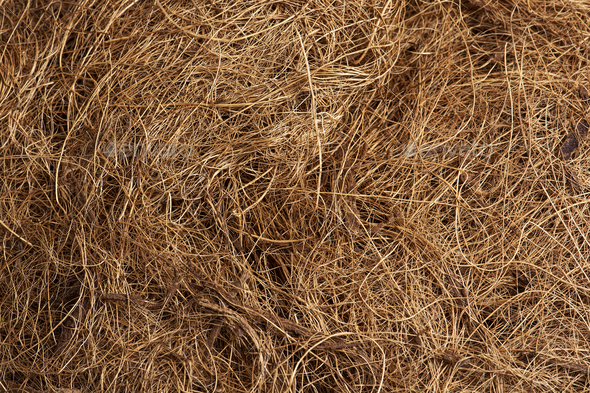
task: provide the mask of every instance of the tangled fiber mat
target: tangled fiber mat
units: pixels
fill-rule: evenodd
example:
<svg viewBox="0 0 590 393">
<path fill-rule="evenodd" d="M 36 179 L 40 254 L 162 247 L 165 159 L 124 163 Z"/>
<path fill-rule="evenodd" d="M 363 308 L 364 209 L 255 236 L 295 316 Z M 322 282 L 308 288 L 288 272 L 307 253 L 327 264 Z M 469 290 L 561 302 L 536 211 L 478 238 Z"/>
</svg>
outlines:
<svg viewBox="0 0 590 393">
<path fill-rule="evenodd" d="M 590 211 L 590 142 L 586 139 L 590 117 L 590 3 L 572 0 L 346 1 L 15 0 L 0 2 L 0 239 L 0 392 L 571 392 L 590 388 Z"/>
</svg>

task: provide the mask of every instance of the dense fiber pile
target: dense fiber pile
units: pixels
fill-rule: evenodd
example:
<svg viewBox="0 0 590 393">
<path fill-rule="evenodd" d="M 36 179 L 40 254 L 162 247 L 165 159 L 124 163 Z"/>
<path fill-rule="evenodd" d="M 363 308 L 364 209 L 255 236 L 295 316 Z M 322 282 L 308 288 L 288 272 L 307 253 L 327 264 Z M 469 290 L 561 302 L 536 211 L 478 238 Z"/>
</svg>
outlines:
<svg viewBox="0 0 590 393">
<path fill-rule="evenodd" d="M 29 392 L 341 392 L 574 391 L 589 387 L 590 347 L 590 210 L 590 143 L 586 138 L 590 116 L 590 5 L 581 1 L 309 1 L 87 1 L 1 1 L 0 48 L 0 391 Z"/>
</svg>

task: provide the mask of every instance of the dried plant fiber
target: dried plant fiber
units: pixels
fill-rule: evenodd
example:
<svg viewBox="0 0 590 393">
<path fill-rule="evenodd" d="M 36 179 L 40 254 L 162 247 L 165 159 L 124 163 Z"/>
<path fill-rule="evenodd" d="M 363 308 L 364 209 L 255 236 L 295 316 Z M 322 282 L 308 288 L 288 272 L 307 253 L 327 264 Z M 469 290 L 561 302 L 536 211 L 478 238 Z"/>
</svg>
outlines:
<svg viewBox="0 0 590 393">
<path fill-rule="evenodd" d="M 590 2 L 569 0 L 347 1 L 81 0 L 0 0 L 0 392 L 576 392 L 590 389 L 590 137 Z"/>
</svg>

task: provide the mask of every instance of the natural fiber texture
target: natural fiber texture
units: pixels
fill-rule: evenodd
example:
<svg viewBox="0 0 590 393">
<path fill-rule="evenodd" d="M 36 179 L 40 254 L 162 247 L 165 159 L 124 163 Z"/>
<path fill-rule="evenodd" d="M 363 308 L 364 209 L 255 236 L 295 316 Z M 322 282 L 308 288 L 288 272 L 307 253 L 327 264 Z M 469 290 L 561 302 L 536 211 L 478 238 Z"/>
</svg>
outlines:
<svg viewBox="0 0 590 393">
<path fill-rule="evenodd" d="M 323 1 L 67 1 L 13 0 L 0 3 L 0 159 L 0 391 L 29 392 L 459 392 L 564 392 L 588 389 L 590 342 L 589 142 L 590 6 L 584 1 Z"/>
</svg>

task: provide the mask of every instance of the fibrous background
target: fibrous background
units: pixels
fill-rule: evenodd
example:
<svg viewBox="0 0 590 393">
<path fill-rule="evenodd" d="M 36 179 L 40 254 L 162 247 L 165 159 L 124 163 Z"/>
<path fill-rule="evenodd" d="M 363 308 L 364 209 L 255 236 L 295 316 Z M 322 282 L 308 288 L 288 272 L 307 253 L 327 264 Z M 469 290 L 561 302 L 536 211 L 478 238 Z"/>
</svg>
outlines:
<svg viewBox="0 0 590 393">
<path fill-rule="evenodd" d="M 13 0 L 0 3 L 0 392 L 87 392 L 562 392 L 588 389 L 590 320 L 589 163 L 590 5 L 582 1 L 505 0 L 435 1 L 340 1 Z"/>
</svg>

